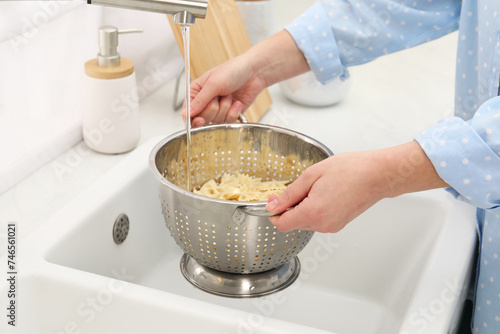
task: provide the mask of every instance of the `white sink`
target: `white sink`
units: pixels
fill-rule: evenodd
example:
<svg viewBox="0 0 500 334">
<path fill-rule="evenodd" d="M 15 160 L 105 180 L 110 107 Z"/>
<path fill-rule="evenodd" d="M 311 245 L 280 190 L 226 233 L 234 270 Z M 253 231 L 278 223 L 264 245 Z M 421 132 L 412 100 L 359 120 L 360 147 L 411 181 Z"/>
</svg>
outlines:
<svg viewBox="0 0 500 334">
<path fill-rule="evenodd" d="M 475 209 L 455 200 L 442 190 L 411 194 L 380 202 L 336 234 L 317 234 L 299 256 L 302 268 L 299 278 L 293 285 L 281 292 L 261 298 L 235 299 L 216 296 L 199 290 L 186 281 L 180 272 L 179 264 L 182 253 L 165 227 L 157 192 L 157 184 L 147 164 L 150 150 L 162 138 L 157 138 L 138 148 L 91 188 L 52 217 L 44 227 L 24 238 L 18 260 L 22 264 L 18 283 L 18 325 L 15 333 L 90 333 L 94 334 L 171 333 L 363 333 L 446 333 L 454 331 L 469 282 L 475 244 Z M 117 215 L 126 213 L 130 220 L 130 231 L 123 244 L 118 245 L 113 242 L 112 229 Z M 0 293 L 6 295 L 8 287 L 2 282 Z"/>
</svg>

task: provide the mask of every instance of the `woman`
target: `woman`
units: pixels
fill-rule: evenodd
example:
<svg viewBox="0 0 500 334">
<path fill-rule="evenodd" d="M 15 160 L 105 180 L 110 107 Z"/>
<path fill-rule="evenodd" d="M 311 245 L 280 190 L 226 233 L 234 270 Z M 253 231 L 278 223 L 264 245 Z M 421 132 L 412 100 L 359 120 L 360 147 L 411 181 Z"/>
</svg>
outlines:
<svg viewBox="0 0 500 334">
<path fill-rule="evenodd" d="M 339 154 L 310 167 L 278 197 L 274 196 L 268 200 L 267 211 L 280 212 L 298 203 L 296 207 L 280 216 L 271 218 L 272 223 L 282 232 L 299 228 L 325 232 L 337 232 L 357 216 L 383 198 L 394 197 L 405 193 L 444 187 L 458 198 L 478 207 L 478 231 L 481 244 L 476 283 L 473 331 L 481 333 L 500 333 L 500 198 L 500 102 L 499 91 L 500 57 L 500 0 L 407 0 L 397 3 L 390 0 L 370 0 L 364 1 L 330 0 L 317 3 L 282 31 L 256 45 L 245 53 L 204 74 L 191 84 L 191 114 L 193 127 L 211 123 L 234 122 L 240 112 L 244 112 L 260 92 L 267 86 L 311 70 L 323 84 L 335 78 L 348 76 L 348 67 L 364 63 L 383 55 L 417 45 L 459 29 L 456 82 L 455 117 L 444 120 L 435 126 L 421 132 L 412 142 L 382 150 Z M 412 171 L 402 174 L 399 166 L 409 162 L 415 167 Z"/>
</svg>

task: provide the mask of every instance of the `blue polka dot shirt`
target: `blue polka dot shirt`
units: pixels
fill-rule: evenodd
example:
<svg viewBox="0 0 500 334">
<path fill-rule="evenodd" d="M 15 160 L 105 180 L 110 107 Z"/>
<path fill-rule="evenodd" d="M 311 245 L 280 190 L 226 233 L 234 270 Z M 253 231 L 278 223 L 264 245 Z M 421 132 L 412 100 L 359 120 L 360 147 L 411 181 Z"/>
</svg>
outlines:
<svg viewBox="0 0 500 334">
<path fill-rule="evenodd" d="M 440 37 L 458 29 L 459 33 L 456 73 L 455 117 L 443 120 L 434 126 L 422 132 L 415 138 L 427 154 L 441 178 L 450 185 L 449 191 L 457 198 L 475 205 L 478 209 L 478 232 L 480 243 L 475 293 L 474 316 L 472 327 L 474 333 L 500 333 L 500 102 L 499 92 L 500 70 L 500 0 L 326 0 L 317 3 L 286 27 L 303 53 L 312 71 L 318 80 L 325 83 L 338 77 L 347 78 L 349 67 L 367 62 L 386 54 L 409 48 Z"/>
</svg>

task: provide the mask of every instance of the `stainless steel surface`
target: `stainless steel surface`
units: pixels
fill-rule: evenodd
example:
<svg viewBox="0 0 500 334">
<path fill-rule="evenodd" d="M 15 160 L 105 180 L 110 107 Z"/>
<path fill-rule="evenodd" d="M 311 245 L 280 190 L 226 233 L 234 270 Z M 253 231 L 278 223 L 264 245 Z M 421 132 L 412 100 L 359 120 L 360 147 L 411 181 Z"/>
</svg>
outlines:
<svg viewBox="0 0 500 334">
<path fill-rule="evenodd" d="M 181 24 L 184 19 L 186 24 L 193 24 L 195 18 L 200 18 L 204 19 L 206 15 L 208 4 L 208 0 L 86 0 L 90 4 L 96 4 L 116 7 L 130 9 L 140 10 L 159 13 L 176 15 L 176 14 L 185 12 L 190 15 L 180 14 L 179 21 Z"/>
<path fill-rule="evenodd" d="M 176 111 L 180 109 L 183 105 L 183 103 L 185 96 L 181 98 L 179 98 L 179 90 L 182 78 L 184 78 L 185 68 L 183 68 L 179 73 L 176 78 L 172 106 L 173 110 Z"/>
<path fill-rule="evenodd" d="M 185 253 L 181 260 L 181 271 L 185 278 L 195 286 L 207 292 L 220 296 L 238 298 L 260 297 L 266 295 L 277 292 L 286 288 L 294 282 L 300 273 L 300 262 L 296 256 L 277 268 L 263 272 L 245 275 L 223 272 L 200 265 L 195 259 Z"/>
<path fill-rule="evenodd" d="M 172 20 L 173 22 L 182 26 L 184 25 L 185 26 L 193 25 L 195 22 L 195 17 L 190 13 L 186 11 L 181 11 L 183 12 L 179 12 L 173 15 Z"/>
<path fill-rule="evenodd" d="M 181 131 L 163 140 L 155 146 L 150 155 L 149 164 L 160 185 L 160 197 L 166 224 L 172 236 L 181 248 L 203 265 L 220 271 L 236 273 L 254 273 L 266 271 L 282 265 L 301 251 L 313 236 L 313 232 L 297 230 L 286 233 L 280 232 L 269 222 L 268 218 L 251 214 L 252 207 L 261 211 L 267 202 L 243 202 L 213 199 L 186 190 L 186 174 L 191 173 L 192 187 L 198 188 L 210 179 L 218 179 L 225 173 L 244 173 L 267 180 L 280 180 L 293 181 L 309 166 L 326 158 L 333 154 L 328 148 L 311 138 L 293 131 L 269 125 L 234 123 L 236 124 L 213 125 L 192 130 L 191 141 L 191 169 L 187 171 L 186 156 L 186 131 Z M 245 213 L 237 209 L 246 206 Z"/>
<path fill-rule="evenodd" d="M 120 66 L 120 56 L 117 51 L 118 41 L 118 34 L 134 33 L 143 32 L 142 29 L 119 29 L 113 26 L 101 26 L 98 32 L 99 46 L 100 50 L 97 58 L 99 66 L 107 67 Z"/>
<path fill-rule="evenodd" d="M 248 123 L 248 121 L 246 117 L 245 117 L 243 113 L 240 113 L 238 117 L 239 122 L 242 123 Z"/>
<path fill-rule="evenodd" d="M 125 214 L 120 214 L 116 219 L 113 226 L 113 230 L 112 233 L 114 242 L 119 245 L 120 244 L 124 242 L 128 235 L 130 227 L 130 222 L 128 216 Z"/>
<path fill-rule="evenodd" d="M 253 205 L 249 205 L 251 206 L 244 205 L 237 207 L 237 210 L 242 213 L 241 214 L 257 216 L 262 217 L 269 217 L 279 215 L 285 212 L 276 213 L 270 212 L 266 210 L 266 206 L 267 205 L 263 204 L 259 206 Z"/>
</svg>

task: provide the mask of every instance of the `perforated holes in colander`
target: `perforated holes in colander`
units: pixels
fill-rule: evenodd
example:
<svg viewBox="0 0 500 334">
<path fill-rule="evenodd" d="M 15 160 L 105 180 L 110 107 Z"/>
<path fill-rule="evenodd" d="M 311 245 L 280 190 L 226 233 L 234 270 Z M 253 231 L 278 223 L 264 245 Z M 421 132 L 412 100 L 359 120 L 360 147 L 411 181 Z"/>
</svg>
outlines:
<svg viewBox="0 0 500 334">
<path fill-rule="evenodd" d="M 216 237 L 216 224 L 209 224 L 208 222 L 198 219 L 196 223 L 197 223 L 198 244 L 194 247 L 198 247 L 201 257 L 196 258 L 203 264 L 213 267 L 221 268 L 219 258 L 218 258 Z"/>
<path fill-rule="evenodd" d="M 229 270 L 232 272 L 238 272 L 242 273 L 246 272 L 246 264 L 247 260 L 246 251 L 247 245 L 246 247 L 247 227 L 229 226 L 229 225 L 225 227 L 226 233 L 226 259 L 225 266 L 224 270 Z"/>
</svg>

